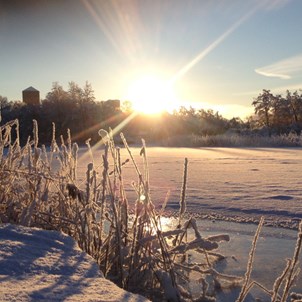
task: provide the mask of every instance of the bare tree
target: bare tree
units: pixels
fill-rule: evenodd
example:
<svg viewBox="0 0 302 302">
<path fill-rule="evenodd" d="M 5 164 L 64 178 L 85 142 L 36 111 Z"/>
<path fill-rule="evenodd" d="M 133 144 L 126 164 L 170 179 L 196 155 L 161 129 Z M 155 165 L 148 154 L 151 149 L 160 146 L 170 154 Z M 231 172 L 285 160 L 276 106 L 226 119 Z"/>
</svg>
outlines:
<svg viewBox="0 0 302 302">
<path fill-rule="evenodd" d="M 271 134 L 271 120 L 270 122 L 271 116 L 271 111 L 273 103 L 275 99 L 274 95 L 268 90 L 263 89 L 263 92 L 255 99 L 254 100 L 252 104 L 255 108 L 255 113 L 258 115 L 260 123 L 261 123 L 268 128 L 269 134 L 270 136 Z"/>
</svg>

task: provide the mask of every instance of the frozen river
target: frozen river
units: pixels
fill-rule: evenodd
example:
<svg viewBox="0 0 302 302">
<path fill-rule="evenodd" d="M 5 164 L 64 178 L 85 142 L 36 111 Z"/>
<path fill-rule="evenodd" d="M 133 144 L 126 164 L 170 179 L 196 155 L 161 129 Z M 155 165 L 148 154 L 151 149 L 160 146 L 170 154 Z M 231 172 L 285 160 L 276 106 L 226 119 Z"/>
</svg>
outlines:
<svg viewBox="0 0 302 302">
<path fill-rule="evenodd" d="M 184 158 L 188 158 L 187 208 L 190 213 L 195 215 L 201 234 L 205 236 L 222 233 L 230 234 L 231 241 L 220 245 L 218 251 L 226 256 L 225 260 L 216 268 L 220 271 L 241 276 L 245 273 L 248 255 L 257 225 L 248 223 L 242 224 L 226 221 L 218 221 L 219 218 L 238 220 L 253 221 L 264 215 L 266 220 L 276 225 L 291 226 L 296 226 L 302 217 L 302 149 L 298 149 L 218 148 L 164 148 L 152 147 L 147 149 L 149 165 L 152 200 L 156 206 L 160 208 L 168 193 L 167 210 L 174 212 L 178 210 L 184 163 Z M 286 263 L 284 259 L 292 257 L 296 239 L 296 231 L 282 228 L 264 227 L 261 233 L 257 246 L 255 261 L 253 267 L 252 278 L 271 290 L 275 279 L 283 270 Z M 132 164 L 128 162 L 124 167 L 123 173 L 125 186 L 130 204 L 134 202 L 136 197 L 131 184 L 138 179 Z M 234 301 L 238 295 L 236 290 L 220 292 L 217 301 Z M 246 301 L 271 301 L 268 296 L 258 291 L 253 291 Z M 85 171 L 87 165 L 91 159 L 82 149 L 79 164 L 79 171 Z M 142 159 L 139 154 L 141 148 L 132 148 L 133 155 L 143 173 Z M 101 150 L 94 151 L 94 160 L 101 172 Z M 302 279 L 300 275 L 296 290 L 302 293 Z M 166 218 L 166 229 L 175 222 L 172 218 Z M 125 150 L 121 148 L 123 162 L 129 157 Z M 192 278 L 192 290 L 200 291 Z M 84 184 L 84 179 L 79 179 L 80 183 Z M 201 219 L 207 217 L 212 219 Z"/>
<path fill-rule="evenodd" d="M 187 208 L 189 212 L 201 214 L 215 214 L 227 216 L 239 216 L 258 217 L 262 214 L 268 218 L 296 221 L 302 217 L 302 149 L 297 148 L 293 149 L 233 148 L 168 148 L 148 147 L 147 152 L 149 164 L 152 199 L 156 206 L 161 206 L 168 194 L 168 200 L 167 209 L 177 210 L 181 188 L 184 158 L 187 157 L 189 161 L 187 191 Z M 134 200 L 135 196 L 131 183 L 138 180 L 131 162 L 124 166 L 124 181 L 130 204 Z M 142 160 L 139 154 L 141 148 L 132 148 L 133 154 L 142 171 Z M 80 157 L 79 170 L 85 170 L 89 158 L 87 154 Z M 94 159 L 97 165 L 101 166 L 101 150 L 94 152 Z M 130 157 L 122 147 L 122 154 L 123 160 Z"/>
</svg>

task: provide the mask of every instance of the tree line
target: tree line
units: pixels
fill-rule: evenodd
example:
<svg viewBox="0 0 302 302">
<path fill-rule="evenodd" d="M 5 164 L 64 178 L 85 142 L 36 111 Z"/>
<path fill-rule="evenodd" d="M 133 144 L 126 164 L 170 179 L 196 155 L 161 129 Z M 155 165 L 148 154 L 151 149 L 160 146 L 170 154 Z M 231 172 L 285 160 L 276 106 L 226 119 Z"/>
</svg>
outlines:
<svg viewBox="0 0 302 302">
<path fill-rule="evenodd" d="M 297 91 L 293 92 L 293 93 L 288 90 L 286 91 L 286 95 L 276 94 L 277 95 L 272 94 L 270 90 L 266 90 L 264 89 L 257 98 L 255 98 L 252 104 L 254 106 L 257 119 L 255 121 L 255 126 L 259 128 L 263 127 L 267 128 L 269 135 L 273 133 L 287 133 L 291 131 L 295 131 L 300 133 L 302 126 L 302 94 Z"/>
<path fill-rule="evenodd" d="M 115 107 L 116 102 L 110 101 L 106 102 L 102 101 L 99 102 L 95 100 L 94 92 L 91 86 L 87 81 L 83 88 L 74 82 L 70 82 L 66 91 L 59 83 L 54 82 L 51 90 L 41 102 L 40 106 L 34 105 L 28 105 L 20 101 L 14 102 L 8 101 L 6 97 L 0 97 L 0 106 L 2 119 L 1 123 L 3 124 L 13 119 L 18 119 L 21 131 L 21 142 L 26 142 L 28 136 L 32 135 L 32 119 L 37 120 L 39 127 L 39 141 L 42 143 L 50 143 L 52 138 L 52 132 L 53 124 L 55 125 L 56 137 L 65 136 L 69 129 L 75 140 L 80 143 L 85 143 L 87 138 L 98 139 L 98 130 L 101 128 L 115 127 L 121 120 L 120 110 Z"/>
<path fill-rule="evenodd" d="M 264 90 L 252 103 L 256 113 L 243 121 L 238 116 L 228 120 L 218 113 L 212 110 L 198 109 L 181 107 L 172 113 L 166 112 L 158 116 L 151 116 L 140 114 L 133 114 L 129 102 L 125 102 L 120 108 L 119 101 L 96 101 L 92 87 L 87 81 L 83 87 L 74 82 L 70 82 L 66 91 L 58 82 L 54 82 L 50 91 L 42 101 L 40 106 L 26 104 L 20 101 L 14 102 L 8 101 L 6 97 L 0 96 L 1 125 L 13 119 L 18 119 L 21 131 L 21 142 L 25 143 L 30 135 L 32 137 L 33 119 L 37 120 L 39 127 L 39 142 L 46 144 L 51 142 L 53 133 L 53 123 L 55 127 L 55 137 L 65 136 L 69 128 L 74 141 L 83 144 L 89 137 L 94 142 L 99 141 L 98 130 L 103 129 L 108 130 L 117 128 L 119 132 L 123 132 L 130 141 L 137 142 L 142 137 L 151 142 L 157 142 L 166 141 L 174 137 L 185 137 L 189 135 L 208 136 L 222 134 L 231 131 L 245 135 L 255 132 L 265 135 L 288 133 L 292 131 L 300 133 L 302 126 L 302 95 L 296 91 L 292 93 L 287 91 L 285 97 L 274 95 L 268 90 Z"/>
</svg>

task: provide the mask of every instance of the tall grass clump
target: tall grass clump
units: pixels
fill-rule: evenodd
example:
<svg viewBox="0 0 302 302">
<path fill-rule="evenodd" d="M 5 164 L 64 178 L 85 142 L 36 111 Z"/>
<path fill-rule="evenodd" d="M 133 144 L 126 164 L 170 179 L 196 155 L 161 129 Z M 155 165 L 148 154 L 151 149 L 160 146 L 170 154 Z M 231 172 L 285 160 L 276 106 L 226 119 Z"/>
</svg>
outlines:
<svg viewBox="0 0 302 302">
<path fill-rule="evenodd" d="M 185 197 L 188 163 L 186 158 L 183 185 L 180 200 L 179 225 L 175 230 L 163 231 L 161 223 L 161 216 L 164 212 L 164 206 L 159 214 L 155 209 L 151 196 L 146 144 L 143 140 L 140 154 L 143 164 L 139 167 L 123 135 L 121 136 L 127 156 L 122 159 L 120 147 L 116 147 L 111 132 L 99 131 L 104 148 L 101 161 L 97 164 L 88 140 L 87 146 L 91 161 L 87 166 L 84 186 L 80 185 L 77 174 L 78 152 L 78 145 L 73 143 L 69 130 L 66 138 L 61 136 L 57 142 L 54 124 L 51 146 L 48 151 L 44 144 L 39 148 L 38 126 L 35 120 L 33 124 L 33 136 L 29 137 L 25 146 L 19 144 L 19 125 L 17 120 L 1 126 L 0 135 L 0 190 L 1 222 L 19 224 L 63 231 L 76 239 L 80 247 L 95 258 L 105 276 L 120 286 L 128 290 L 142 293 L 153 299 L 176 301 L 195 300 L 189 289 L 189 273 L 198 272 L 203 288 L 201 296 L 205 298 L 213 294 L 205 278 L 211 276 L 211 282 L 225 280 L 237 282 L 239 278 L 220 274 L 212 266 L 220 257 L 210 252 L 218 247 L 218 242 L 230 239 L 225 235 L 203 238 L 197 229 L 195 220 L 191 218 L 185 221 L 186 202 Z M 123 166 L 132 164 L 138 179 L 131 184 L 136 193 L 134 209 L 130 209 L 124 185 Z M 187 255 L 194 250 L 203 256 L 204 261 L 200 263 L 189 263 Z M 194 229 L 195 239 L 188 241 L 186 235 L 190 228 Z"/>
<path fill-rule="evenodd" d="M 78 175 L 78 145 L 73 142 L 70 131 L 64 136 L 57 138 L 54 124 L 51 144 L 49 149 L 39 145 L 38 124 L 33 121 L 33 135 L 27 139 L 25 146 L 20 145 L 18 120 L 14 120 L 0 127 L 0 219 L 2 223 L 13 223 L 61 231 L 73 237 L 81 248 L 93 257 L 106 277 L 127 290 L 143 294 L 154 301 L 215 301 L 215 292 L 217 288 L 239 286 L 245 279 L 244 294 L 249 288 L 248 280 L 240 277 L 222 274 L 215 270 L 215 263 L 224 257 L 215 251 L 220 241 L 229 241 L 229 236 L 224 234 L 207 237 L 202 236 L 193 217 L 186 217 L 186 187 L 188 179 L 188 159 L 185 160 L 177 228 L 166 231 L 162 228 L 161 219 L 165 209 L 165 203 L 159 212 L 155 208 L 151 195 L 146 143 L 143 139 L 140 154 L 143 163 L 138 164 L 124 136 L 121 136 L 126 156 L 122 157 L 121 149 L 115 145 L 111 131 L 99 130 L 103 150 L 101 158 L 95 159 L 89 140 L 86 143 L 90 160 L 85 173 L 83 186 Z M 287 297 L 297 274 L 297 258 L 301 248 L 301 238 L 293 258 L 281 279 L 274 287 L 279 297 L 280 283 L 285 284 L 282 296 Z M 132 183 L 136 198 L 131 202 L 127 199 L 123 170 L 125 165 L 132 166 L 137 176 Z M 192 275 L 200 282 L 200 295 L 194 296 L 190 290 L 190 279 Z M 199 263 L 192 262 L 190 257 L 191 253 L 198 253 Z M 193 238 L 187 235 L 193 233 Z"/>
</svg>

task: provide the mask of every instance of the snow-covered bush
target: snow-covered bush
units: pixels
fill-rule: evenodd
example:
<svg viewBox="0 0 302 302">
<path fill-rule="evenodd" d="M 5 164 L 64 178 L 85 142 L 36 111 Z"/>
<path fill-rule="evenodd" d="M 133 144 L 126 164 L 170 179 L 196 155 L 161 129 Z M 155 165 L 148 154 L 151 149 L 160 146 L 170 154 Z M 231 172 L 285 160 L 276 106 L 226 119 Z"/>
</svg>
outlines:
<svg viewBox="0 0 302 302">
<path fill-rule="evenodd" d="M 191 142 L 187 144 L 196 147 L 302 147 L 302 136 L 294 132 L 290 132 L 289 134 L 285 134 L 268 136 L 264 136 L 251 133 L 247 134 L 225 133 L 226 134 L 212 135 L 211 136 L 207 135 L 203 136 L 193 135 L 190 138 Z"/>
</svg>

